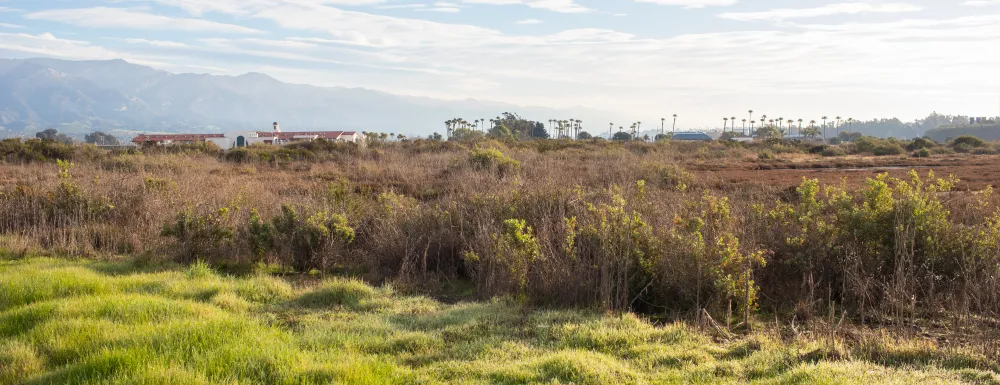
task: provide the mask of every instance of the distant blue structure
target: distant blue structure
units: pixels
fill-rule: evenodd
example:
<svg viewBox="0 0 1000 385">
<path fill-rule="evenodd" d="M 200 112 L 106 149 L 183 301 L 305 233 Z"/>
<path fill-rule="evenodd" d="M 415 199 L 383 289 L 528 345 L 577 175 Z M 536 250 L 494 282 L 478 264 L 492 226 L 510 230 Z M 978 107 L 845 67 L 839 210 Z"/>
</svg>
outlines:
<svg viewBox="0 0 1000 385">
<path fill-rule="evenodd" d="M 681 132 L 679 133 L 675 133 L 671 138 L 671 140 L 690 141 L 711 141 L 714 139 L 707 134 L 702 132 Z"/>
</svg>

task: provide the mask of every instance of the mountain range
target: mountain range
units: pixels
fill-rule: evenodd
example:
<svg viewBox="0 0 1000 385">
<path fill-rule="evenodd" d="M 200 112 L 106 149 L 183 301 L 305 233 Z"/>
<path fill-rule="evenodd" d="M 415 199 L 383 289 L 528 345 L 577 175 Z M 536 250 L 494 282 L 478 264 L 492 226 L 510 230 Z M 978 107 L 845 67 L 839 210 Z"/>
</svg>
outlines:
<svg viewBox="0 0 1000 385">
<path fill-rule="evenodd" d="M 361 88 L 322 87 L 284 83 L 264 74 L 252 73 L 236 76 L 185 73 L 176 74 L 120 60 L 92 61 L 71 61 L 41 58 L 28 59 L 0 59 L 0 137 L 27 134 L 51 128 L 76 137 L 97 130 L 121 136 L 146 132 L 221 132 L 241 130 L 269 129 L 272 122 L 279 121 L 286 130 L 345 130 L 395 132 L 418 136 L 444 131 L 444 120 L 461 117 L 469 121 L 496 116 L 504 112 L 515 112 L 528 119 L 546 121 L 551 118 L 567 119 L 571 117 L 587 121 L 607 121 L 612 114 L 581 108 L 570 111 L 475 100 L 452 101 L 393 94 Z M 605 123 L 600 123 L 592 133 L 603 133 Z"/>
</svg>

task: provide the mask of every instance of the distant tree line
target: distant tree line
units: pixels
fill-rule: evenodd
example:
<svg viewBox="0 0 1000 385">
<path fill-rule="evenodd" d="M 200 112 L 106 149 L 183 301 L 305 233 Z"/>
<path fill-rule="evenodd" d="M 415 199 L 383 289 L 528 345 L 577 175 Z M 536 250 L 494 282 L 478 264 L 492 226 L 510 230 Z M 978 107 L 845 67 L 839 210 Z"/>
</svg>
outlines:
<svg viewBox="0 0 1000 385">
<path fill-rule="evenodd" d="M 100 131 L 96 131 L 84 136 L 84 142 L 89 144 L 102 145 L 121 145 L 120 140 L 114 136 Z M 65 144 L 73 144 L 74 142 L 73 138 L 53 128 L 50 128 L 34 134 L 37 139 L 54 141 Z"/>
</svg>

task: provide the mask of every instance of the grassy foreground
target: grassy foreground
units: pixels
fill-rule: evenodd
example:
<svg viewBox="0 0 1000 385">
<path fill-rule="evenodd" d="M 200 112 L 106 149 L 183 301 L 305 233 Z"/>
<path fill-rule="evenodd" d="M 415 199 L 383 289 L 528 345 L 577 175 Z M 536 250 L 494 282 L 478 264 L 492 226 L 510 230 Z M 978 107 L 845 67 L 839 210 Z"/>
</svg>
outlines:
<svg viewBox="0 0 1000 385">
<path fill-rule="evenodd" d="M 443 304 L 427 298 L 396 296 L 389 287 L 375 288 L 354 280 L 335 278 L 293 284 L 274 276 L 226 277 L 198 263 L 188 268 L 150 267 L 128 262 L 73 261 L 44 258 L 0 260 L 0 384 L 394 384 L 532 384 L 793 383 L 1000 383 L 994 364 L 972 353 L 946 352 L 926 343 L 883 340 L 832 351 L 813 341 L 787 341 L 761 334 L 720 344 L 680 323 L 658 328 L 632 315 L 616 316 L 565 310 L 534 310 L 509 302 Z"/>
</svg>

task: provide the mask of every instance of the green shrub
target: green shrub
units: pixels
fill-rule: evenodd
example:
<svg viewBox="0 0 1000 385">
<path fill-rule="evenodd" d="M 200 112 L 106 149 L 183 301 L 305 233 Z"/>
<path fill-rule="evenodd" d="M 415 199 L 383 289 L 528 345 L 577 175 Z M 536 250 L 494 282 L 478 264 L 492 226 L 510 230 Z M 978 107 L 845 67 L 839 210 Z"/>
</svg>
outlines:
<svg viewBox="0 0 1000 385">
<path fill-rule="evenodd" d="M 897 144 L 891 143 L 884 143 L 877 145 L 874 149 L 873 147 L 872 153 L 877 156 L 882 156 L 899 155 L 904 153 L 903 148 Z"/>
<path fill-rule="evenodd" d="M 758 153 L 758 159 L 764 160 L 773 159 L 775 158 L 775 155 L 769 150 L 765 150 Z"/>
<path fill-rule="evenodd" d="M 825 157 L 833 157 L 846 155 L 846 153 L 842 147 L 838 146 L 828 146 L 822 151 L 821 155 Z"/>
<path fill-rule="evenodd" d="M 975 136 L 963 135 L 951 140 L 949 146 L 956 149 L 956 151 L 963 152 L 969 152 L 968 150 L 964 151 L 959 151 L 957 147 L 962 147 L 968 149 L 982 147 L 986 145 L 985 141 Z"/>
<path fill-rule="evenodd" d="M 253 145 L 248 147 L 237 148 L 221 154 L 221 159 L 225 161 L 239 164 L 248 163 L 263 163 L 272 165 L 296 161 L 313 161 L 317 159 L 317 155 L 308 149 L 297 147 L 284 147 L 268 145 Z"/>
<path fill-rule="evenodd" d="M 474 168 L 481 170 L 494 170 L 502 175 L 515 170 L 520 167 L 520 162 L 506 155 L 498 149 L 493 147 L 487 148 L 476 146 L 471 152 L 470 157 L 470 161 Z"/>
<path fill-rule="evenodd" d="M 921 138 L 917 138 L 911 141 L 906 147 L 907 151 L 917 151 L 923 149 L 929 149 L 937 147 L 938 143 L 929 138 L 923 137 Z"/>
<path fill-rule="evenodd" d="M 17 163 L 50 162 L 60 159 L 65 160 L 75 160 L 78 148 L 73 145 L 50 140 L 32 139 L 25 141 L 18 139 L 6 139 L 0 142 L 0 158 L 8 162 Z"/>
<path fill-rule="evenodd" d="M 920 148 L 920 149 L 914 152 L 913 156 L 915 157 L 922 158 L 926 158 L 931 156 L 931 151 L 926 148 Z"/>
<path fill-rule="evenodd" d="M 161 236 L 174 238 L 181 246 L 178 254 L 182 261 L 189 262 L 199 259 L 211 261 L 219 261 L 232 256 L 233 246 L 236 234 L 236 228 L 232 222 L 232 217 L 238 208 L 224 207 L 210 212 L 198 212 L 192 208 L 179 212 L 171 223 L 165 224 L 161 232 Z"/>
<path fill-rule="evenodd" d="M 308 216 L 301 216 L 294 207 L 289 205 L 283 205 L 281 214 L 272 219 L 274 234 L 272 244 L 291 266 L 297 270 L 304 272 L 314 268 L 324 269 L 329 266 L 338 250 L 353 242 L 355 238 L 354 229 L 349 226 L 345 216 L 327 211 L 320 211 Z M 254 246 L 265 245 L 261 242 Z"/>
</svg>

